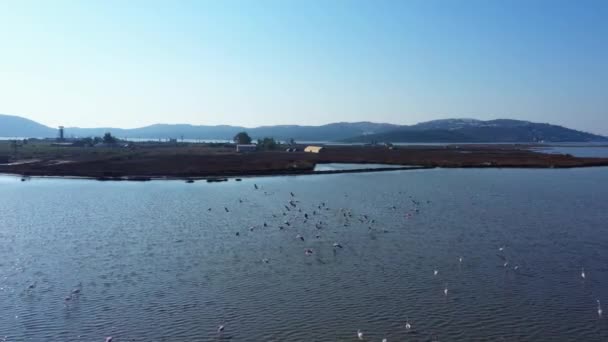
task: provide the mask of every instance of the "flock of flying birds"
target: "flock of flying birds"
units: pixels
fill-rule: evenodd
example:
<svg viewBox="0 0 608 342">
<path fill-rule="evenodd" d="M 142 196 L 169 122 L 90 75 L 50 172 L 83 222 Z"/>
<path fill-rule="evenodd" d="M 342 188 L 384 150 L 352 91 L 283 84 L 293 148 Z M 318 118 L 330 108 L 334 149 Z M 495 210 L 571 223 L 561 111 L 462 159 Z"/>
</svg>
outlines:
<svg viewBox="0 0 608 342">
<path fill-rule="evenodd" d="M 282 230 L 295 224 L 295 219 L 300 219 L 305 224 L 310 222 L 314 224 L 314 228 L 320 232 L 327 226 L 321 219 L 324 211 L 329 211 L 330 209 L 325 202 L 321 202 L 310 211 L 306 212 L 299 207 L 300 202 L 296 199 L 296 195 L 290 191 L 290 200 L 283 207 L 282 215 L 286 219 L 277 227 Z M 368 225 L 368 230 L 375 230 L 374 224 L 377 222 L 370 218 L 365 214 L 355 217 L 351 210 L 343 208 L 339 211 L 344 221 L 344 226 L 349 226 L 352 220 L 357 220 L 359 223 Z M 78 299 L 82 290 L 82 283 L 78 283 L 64 299 L 67 306 L 72 300 Z M 501 253 L 496 255 L 503 260 L 503 268 L 518 271 L 519 265 L 510 266 L 509 262 L 503 253 L 506 247 L 502 246 L 497 249 Z M 404 214 L 407 219 L 419 212 L 420 202 L 410 198 L 414 208 L 411 212 Z M 406 332 L 413 332 L 413 326 L 407 318 L 402 326 Z M 363 341 L 368 341 L 365 337 L 363 330 L 356 330 L 356 339 Z M 225 324 L 222 324 L 217 327 L 217 333 L 222 339 L 226 328 Z M 599 298 L 597 299 L 597 314 L 600 319 L 604 315 Z M 310 248 L 305 248 L 303 253 L 307 256 L 313 255 L 314 251 Z M 344 248 L 342 244 L 338 242 L 334 242 L 331 246 L 335 249 L 339 249 Z M 588 277 L 583 266 L 579 275 L 584 280 Z M 447 282 L 443 289 L 443 295 L 448 296 L 449 291 Z M 305 241 L 304 235 L 298 234 L 294 237 L 300 241 Z M 33 290 L 36 286 L 35 282 L 27 286 L 27 290 Z M 440 341 L 436 335 L 431 335 L 431 341 Z M 109 336 L 105 338 L 105 342 L 113 342 L 113 337 Z M 439 273 L 439 269 L 434 269 L 433 274 L 436 278 Z M 270 263 L 270 259 L 266 258 L 260 260 L 264 263 Z M 458 259 L 459 264 L 463 264 L 463 258 L 461 255 Z M 258 185 L 254 183 L 254 190 L 261 190 Z M 229 207 L 224 207 L 225 212 L 230 212 Z M 268 223 L 264 222 L 262 227 L 269 227 Z M 388 338 L 383 338 L 381 342 L 388 342 Z M 318 239 L 321 237 L 319 233 L 314 236 Z M 390 209 L 397 210 L 396 206 L 391 206 Z M 279 218 L 279 215 L 273 214 L 273 218 Z M 249 230 L 254 231 L 255 227 L 251 226 Z M 240 237 L 240 232 L 236 232 L 235 235 Z M 382 228 L 382 232 L 388 232 Z M 239 198 L 240 203 L 244 202 Z M 212 207 L 207 209 L 211 211 Z"/>
<path fill-rule="evenodd" d="M 283 207 L 282 214 L 273 214 L 273 218 L 279 218 L 280 215 L 287 219 L 277 226 L 281 230 L 294 226 L 296 220 L 300 220 L 304 224 L 312 223 L 318 232 L 322 231 L 328 224 L 322 220 L 323 213 L 332 210 L 324 201 L 307 210 L 302 208 L 300 201 L 296 199 L 296 193 L 290 192 L 290 200 Z M 346 227 L 351 225 L 353 221 L 367 225 L 369 230 L 377 230 L 375 227 L 376 221 L 372 219 L 366 214 L 355 216 L 350 209 L 340 208 L 339 213 L 343 220 L 343 225 Z M 414 214 L 419 213 L 421 202 L 415 200 L 410 197 L 410 200 L 414 207 L 411 211 L 405 214 L 405 218 L 411 218 Z M 217 332 L 221 338 L 226 328 L 224 323 L 217 327 Z M 405 331 L 413 331 L 412 325 L 407 318 L 404 324 Z M 361 330 L 357 330 L 356 336 L 359 340 L 366 341 L 364 334 Z M 335 250 L 344 248 L 340 242 L 333 242 L 332 246 Z M 314 251 L 310 248 L 305 248 L 303 253 L 307 256 L 313 255 Z M 299 233 L 294 237 L 298 240 L 305 241 L 305 237 Z M 447 283 L 443 290 L 444 296 L 448 295 Z M 270 259 L 264 257 L 261 261 L 264 263 L 269 263 Z M 254 183 L 254 190 L 261 190 L 258 185 Z M 321 238 L 320 232 L 314 235 L 316 239 Z M 263 222 L 262 227 L 269 227 L 269 223 Z M 224 207 L 225 212 L 230 213 L 230 208 Z M 390 209 L 397 210 L 397 206 L 390 206 Z M 434 275 L 437 276 L 439 270 L 434 270 Z M 459 262 L 463 263 L 463 257 L 459 257 Z M 381 342 L 388 342 L 388 338 L 384 338 Z M 385 229 L 379 230 L 384 233 L 389 232 Z M 240 232 L 236 231 L 235 235 L 240 237 Z M 251 226 L 249 230 L 254 231 L 255 227 Z M 433 341 L 438 341 L 435 336 Z M 240 198 L 239 203 L 244 202 Z M 264 192 L 268 196 L 270 193 Z M 209 212 L 213 208 L 208 208 Z"/>
<path fill-rule="evenodd" d="M 301 219 L 304 224 L 314 220 L 314 226 L 317 230 L 322 230 L 326 224 L 321 220 L 315 220 L 315 218 L 321 217 L 323 212 L 331 210 L 324 201 L 320 203 L 310 212 L 300 208 L 300 203 L 293 192 L 290 192 L 291 199 L 284 206 L 285 211 L 282 212 L 282 216 L 291 218 L 292 220 Z M 344 220 L 344 226 L 349 226 L 352 220 L 357 220 L 362 224 L 368 225 L 368 230 L 375 230 L 374 224 L 377 222 L 370 218 L 365 214 L 355 217 L 351 210 L 342 208 L 338 210 Z M 504 254 L 506 247 L 502 246 L 498 248 L 499 254 L 495 254 L 503 261 L 503 267 L 517 272 L 521 266 L 516 264 L 511 266 Z M 419 213 L 421 202 L 415 200 L 410 197 L 410 200 L 414 207 L 410 212 L 405 213 L 405 218 L 410 218 L 415 214 Z M 406 332 L 414 332 L 411 324 L 408 317 L 402 325 Z M 361 341 L 368 341 L 365 337 L 364 332 L 359 329 L 356 333 L 356 338 Z M 282 230 L 294 224 L 290 220 L 285 220 L 278 226 Z M 603 313 L 599 299 L 596 299 L 598 318 L 601 318 Z M 217 332 L 221 337 L 226 328 L 225 324 L 220 324 L 217 329 Z M 304 254 L 308 256 L 313 255 L 314 251 L 310 248 L 304 248 Z M 331 246 L 335 249 L 339 249 L 343 248 L 342 244 L 338 242 L 334 242 Z M 443 295 L 447 297 L 449 292 L 448 284 L 446 282 L 443 291 Z M 305 241 L 304 235 L 298 234 L 294 237 L 300 241 Z M 587 278 L 583 267 L 580 275 L 583 280 Z M 438 335 L 432 334 L 431 341 L 439 341 Z M 464 259 L 463 256 L 458 256 L 458 263 L 462 264 Z M 436 278 L 439 273 L 439 269 L 434 269 L 433 274 Z M 267 258 L 263 258 L 262 262 L 267 264 L 271 261 Z M 254 183 L 254 190 L 261 190 L 258 185 Z M 229 207 L 224 207 L 225 212 L 230 212 Z M 269 227 L 268 223 L 264 222 L 262 227 Z M 381 342 L 388 342 L 388 338 L 383 338 Z M 390 209 L 397 210 L 397 206 L 391 206 Z M 302 215 L 288 215 L 295 212 Z M 322 237 L 318 234 L 315 234 L 316 239 Z M 256 227 L 250 227 L 249 230 L 253 231 Z M 240 233 L 236 232 L 235 235 L 240 237 Z M 278 215 L 275 214 L 272 216 L 277 219 Z M 389 231 L 381 229 L 385 233 Z M 241 198 L 238 203 L 242 203 Z"/>
</svg>

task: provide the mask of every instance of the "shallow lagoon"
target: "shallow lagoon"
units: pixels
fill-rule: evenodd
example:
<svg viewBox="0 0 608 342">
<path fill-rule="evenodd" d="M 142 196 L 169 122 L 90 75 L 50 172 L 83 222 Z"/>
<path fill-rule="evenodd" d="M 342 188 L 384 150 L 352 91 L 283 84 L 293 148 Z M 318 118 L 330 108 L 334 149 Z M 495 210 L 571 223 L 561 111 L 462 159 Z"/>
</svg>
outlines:
<svg viewBox="0 0 608 342">
<path fill-rule="evenodd" d="M 7 341 L 103 341 L 107 335 L 118 341 L 356 341 L 356 329 L 362 329 L 369 341 L 427 341 L 437 337 L 442 341 L 548 341 L 565 340 L 608 341 L 608 321 L 597 317 L 596 298 L 608 303 L 608 168 L 588 168 L 563 170 L 473 169 L 442 169 L 311 176 L 246 178 L 241 182 L 187 184 L 182 181 L 122 182 L 34 178 L 22 183 L 18 177 L 0 177 L 0 329 Z M 221 323 L 227 327 L 221 336 L 215 331 Z M 403 327 L 406 319 L 413 325 L 409 332 Z M 305 247 L 313 250 L 311 257 L 304 254 Z M 586 279 L 580 277 L 581 267 L 585 267 Z M 331 247 L 338 241 L 344 248 Z"/>
</svg>

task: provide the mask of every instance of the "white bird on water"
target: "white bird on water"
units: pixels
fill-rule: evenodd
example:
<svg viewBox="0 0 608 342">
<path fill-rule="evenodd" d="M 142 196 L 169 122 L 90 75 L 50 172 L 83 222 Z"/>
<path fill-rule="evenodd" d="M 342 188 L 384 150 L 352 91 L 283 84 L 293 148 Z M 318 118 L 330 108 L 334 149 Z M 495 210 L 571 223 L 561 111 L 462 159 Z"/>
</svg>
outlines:
<svg viewBox="0 0 608 342">
<path fill-rule="evenodd" d="M 388 342 L 387 338 L 383 338 L 382 341 L 383 342 Z"/>
<path fill-rule="evenodd" d="M 217 330 L 218 333 L 220 333 L 224 331 L 225 327 L 224 325 L 219 325 L 218 329 Z"/>
<path fill-rule="evenodd" d="M 581 270 L 581 278 L 584 279 L 586 278 L 586 274 L 584 268 L 584 266 Z"/>
<path fill-rule="evenodd" d="M 459 258 L 459 263 L 462 263 L 463 262 L 463 258 L 461 255 Z"/>
<path fill-rule="evenodd" d="M 599 299 L 595 300 L 597 301 L 597 312 L 599 317 L 601 318 L 603 313 L 603 311 L 601 307 L 600 301 Z"/>
<path fill-rule="evenodd" d="M 363 340 L 363 332 L 360 331 L 362 330 L 357 330 L 357 336 L 359 340 Z"/>
<path fill-rule="evenodd" d="M 406 330 L 410 330 L 411 328 L 411 323 L 410 325 L 409 320 L 406 320 L 405 327 Z"/>
<path fill-rule="evenodd" d="M 437 276 L 438 275 L 438 271 L 436 268 L 434 271 L 434 276 Z"/>
<path fill-rule="evenodd" d="M 448 294 L 447 282 L 443 291 L 445 296 L 449 295 Z"/>
</svg>

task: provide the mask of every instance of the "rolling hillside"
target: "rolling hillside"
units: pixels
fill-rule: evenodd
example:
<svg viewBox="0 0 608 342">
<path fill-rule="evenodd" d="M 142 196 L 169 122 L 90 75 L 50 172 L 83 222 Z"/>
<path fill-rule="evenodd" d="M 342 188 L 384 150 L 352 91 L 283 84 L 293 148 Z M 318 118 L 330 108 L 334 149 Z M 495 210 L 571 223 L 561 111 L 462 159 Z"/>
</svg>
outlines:
<svg viewBox="0 0 608 342">
<path fill-rule="evenodd" d="M 415 143 L 426 142 L 471 143 L 486 143 L 547 142 L 585 142 L 608 141 L 607 137 L 592 134 L 571 129 L 560 126 L 543 123 L 536 123 L 525 121 L 504 119 L 485 121 L 470 119 L 447 119 L 426 122 L 411 126 L 406 126 L 389 132 L 367 135 L 362 135 L 344 140 L 348 142 L 411 142 Z"/>
<path fill-rule="evenodd" d="M 282 125 L 250 128 L 224 125 L 210 126 L 179 124 L 158 124 L 132 129 L 110 128 L 89 128 L 67 127 L 65 131 L 65 137 L 81 137 L 100 136 L 107 132 L 121 138 L 161 139 L 174 138 L 216 140 L 230 140 L 237 132 L 246 131 L 254 138 L 272 137 L 281 140 L 294 139 L 298 141 L 386 142 L 414 142 L 418 143 L 449 142 L 457 143 L 470 142 L 574 142 L 608 141 L 608 138 L 555 125 L 516 120 L 503 119 L 486 121 L 471 119 L 447 119 L 430 121 L 408 126 L 383 123 L 361 122 L 349 123 L 345 122 L 316 126 Z M 22 117 L 0 114 L 0 137 L 27 137 L 48 138 L 57 137 L 57 129 L 46 126 Z"/>
</svg>

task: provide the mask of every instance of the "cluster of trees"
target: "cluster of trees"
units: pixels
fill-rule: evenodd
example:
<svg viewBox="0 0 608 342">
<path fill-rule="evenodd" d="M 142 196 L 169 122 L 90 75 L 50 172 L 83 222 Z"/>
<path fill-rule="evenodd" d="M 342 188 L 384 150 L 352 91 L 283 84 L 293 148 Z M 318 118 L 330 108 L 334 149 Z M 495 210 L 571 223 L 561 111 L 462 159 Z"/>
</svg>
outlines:
<svg viewBox="0 0 608 342">
<path fill-rule="evenodd" d="M 279 148 L 280 144 L 276 142 L 274 138 L 273 138 L 266 137 L 262 139 L 258 139 L 257 143 L 258 149 L 265 150 L 274 150 Z"/>
<path fill-rule="evenodd" d="M 107 144 L 113 144 L 119 141 L 113 136 L 112 136 L 110 132 L 107 132 L 107 134 L 106 132 L 102 138 L 103 142 Z"/>
<path fill-rule="evenodd" d="M 265 137 L 257 140 L 257 150 L 275 150 L 281 148 L 281 144 L 273 138 L 269 137 Z M 239 132 L 234 136 L 233 141 L 237 144 L 252 144 L 252 139 L 247 132 Z M 294 145 L 295 143 L 294 139 L 290 139 L 289 145 Z"/>
<path fill-rule="evenodd" d="M 251 144 L 252 140 L 248 133 L 244 132 L 239 132 L 234 136 L 233 141 L 237 144 Z"/>
<path fill-rule="evenodd" d="M 110 132 L 106 132 L 103 137 L 88 137 L 80 139 L 74 143 L 75 145 L 82 146 L 93 146 L 99 143 L 109 144 L 109 145 L 118 143 L 119 141 L 116 137 L 112 136 Z"/>
</svg>

